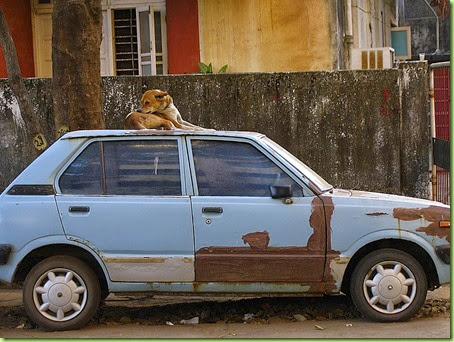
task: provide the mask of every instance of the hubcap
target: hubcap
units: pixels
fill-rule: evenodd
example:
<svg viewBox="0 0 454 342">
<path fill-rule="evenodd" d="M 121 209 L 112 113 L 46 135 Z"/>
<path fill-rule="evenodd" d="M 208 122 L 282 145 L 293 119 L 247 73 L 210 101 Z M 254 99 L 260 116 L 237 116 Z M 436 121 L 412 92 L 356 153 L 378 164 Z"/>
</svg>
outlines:
<svg viewBox="0 0 454 342">
<path fill-rule="evenodd" d="M 413 273 L 404 265 L 395 261 L 387 261 L 378 264 L 373 267 L 365 277 L 363 285 L 363 289 L 365 297 L 371 307 L 379 312 L 387 314 L 395 314 L 404 310 L 413 302 L 416 294 L 416 282 Z"/>
<path fill-rule="evenodd" d="M 33 298 L 35 306 L 40 314 L 53 321 L 67 321 L 75 317 L 81 313 L 87 302 L 87 291 L 86 286 L 82 278 L 75 272 L 71 270 L 63 268 L 56 268 L 48 271 L 41 276 L 35 284 L 33 292 Z"/>
</svg>

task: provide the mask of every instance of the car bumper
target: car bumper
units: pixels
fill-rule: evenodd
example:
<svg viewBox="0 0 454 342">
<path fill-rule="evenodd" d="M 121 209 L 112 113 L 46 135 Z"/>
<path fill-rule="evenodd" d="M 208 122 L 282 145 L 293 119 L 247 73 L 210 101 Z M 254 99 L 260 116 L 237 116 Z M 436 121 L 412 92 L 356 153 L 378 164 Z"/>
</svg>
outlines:
<svg viewBox="0 0 454 342">
<path fill-rule="evenodd" d="M 442 245 L 435 247 L 435 250 L 438 257 L 446 264 L 450 264 L 450 245 L 448 244 L 444 245 Z"/>
<path fill-rule="evenodd" d="M 4 265 L 7 263 L 12 250 L 12 245 L 0 244 L 0 265 Z"/>
</svg>

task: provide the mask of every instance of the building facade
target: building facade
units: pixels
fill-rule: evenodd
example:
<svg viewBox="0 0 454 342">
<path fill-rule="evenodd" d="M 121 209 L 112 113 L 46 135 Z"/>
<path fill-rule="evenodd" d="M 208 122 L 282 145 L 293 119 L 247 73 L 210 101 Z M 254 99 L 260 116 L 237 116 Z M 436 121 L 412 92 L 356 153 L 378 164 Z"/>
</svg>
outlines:
<svg viewBox="0 0 454 342">
<path fill-rule="evenodd" d="M 397 9 L 396 0 L 282 0 L 278 2 L 271 0 L 101 0 L 103 13 L 103 37 L 100 49 L 102 75 L 151 75 L 189 73 L 199 72 L 198 62 L 211 63 L 215 72 L 224 65 L 229 65 L 227 72 L 262 72 L 348 69 L 354 67 L 353 62 L 357 49 L 391 48 L 391 28 L 397 25 Z M 5 13 L 17 48 L 23 75 L 27 77 L 52 77 L 52 0 L 0 0 L 0 7 Z M 0 57 L 0 77 L 6 77 L 4 61 Z"/>
</svg>

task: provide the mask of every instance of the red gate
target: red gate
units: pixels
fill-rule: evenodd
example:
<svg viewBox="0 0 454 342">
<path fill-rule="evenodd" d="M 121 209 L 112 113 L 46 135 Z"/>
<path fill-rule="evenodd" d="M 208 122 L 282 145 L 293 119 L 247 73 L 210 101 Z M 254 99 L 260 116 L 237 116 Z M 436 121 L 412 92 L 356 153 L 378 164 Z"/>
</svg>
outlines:
<svg viewBox="0 0 454 342">
<path fill-rule="evenodd" d="M 450 140 L 449 133 L 450 103 L 450 66 L 449 62 L 445 62 L 441 63 L 435 63 L 431 65 L 431 70 L 433 79 L 434 101 L 434 116 L 435 130 L 431 131 L 435 134 L 434 138 L 442 139 L 448 141 Z M 436 166 L 436 186 L 433 190 L 433 199 L 446 204 L 450 203 L 449 171 L 439 166 Z"/>
</svg>

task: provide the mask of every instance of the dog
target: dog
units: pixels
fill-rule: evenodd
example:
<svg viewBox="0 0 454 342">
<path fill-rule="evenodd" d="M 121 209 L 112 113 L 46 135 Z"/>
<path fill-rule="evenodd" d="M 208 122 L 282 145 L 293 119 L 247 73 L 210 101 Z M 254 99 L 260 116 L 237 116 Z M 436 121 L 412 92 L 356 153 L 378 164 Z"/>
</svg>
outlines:
<svg viewBox="0 0 454 342">
<path fill-rule="evenodd" d="M 173 103 L 172 97 L 166 92 L 158 89 L 149 90 L 144 93 L 141 100 L 142 110 L 130 113 L 125 119 L 124 126 L 125 129 L 141 129 L 160 128 L 169 130 L 174 129 L 197 130 L 204 130 L 204 128 L 195 125 L 183 120 L 178 110 Z"/>
</svg>

